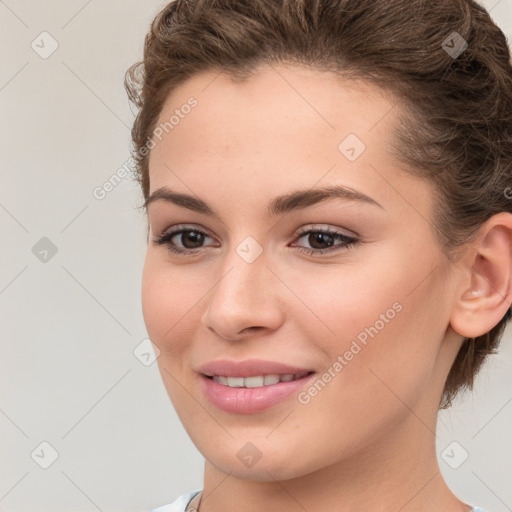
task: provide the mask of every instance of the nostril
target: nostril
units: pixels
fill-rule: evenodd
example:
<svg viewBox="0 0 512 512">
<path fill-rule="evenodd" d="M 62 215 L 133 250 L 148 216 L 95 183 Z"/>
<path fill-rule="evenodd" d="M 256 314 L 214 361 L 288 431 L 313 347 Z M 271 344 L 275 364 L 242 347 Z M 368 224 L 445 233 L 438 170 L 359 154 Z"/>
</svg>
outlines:
<svg viewBox="0 0 512 512">
<path fill-rule="evenodd" d="M 261 327 L 257 326 L 253 326 L 246 328 L 241 331 L 240 332 L 240 333 L 244 333 L 245 331 L 249 331 L 255 329 L 261 329 Z"/>
</svg>

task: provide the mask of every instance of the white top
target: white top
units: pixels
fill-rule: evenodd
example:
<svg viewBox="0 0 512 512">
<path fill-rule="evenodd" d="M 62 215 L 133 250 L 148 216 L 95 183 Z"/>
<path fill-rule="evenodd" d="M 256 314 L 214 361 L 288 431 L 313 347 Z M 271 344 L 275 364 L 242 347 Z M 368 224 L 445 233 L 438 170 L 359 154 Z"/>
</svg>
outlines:
<svg viewBox="0 0 512 512">
<path fill-rule="evenodd" d="M 149 510 L 148 512 L 185 512 L 186 508 L 191 500 L 193 499 L 195 495 L 202 491 L 198 489 L 186 494 L 181 496 L 176 499 L 173 503 L 159 507 L 158 508 Z"/>
<path fill-rule="evenodd" d="M 159 507 L 155 509 L 150 510 L 147 512 L 185 512 L 187 506 L 190 502 L 202 489 L 198 489 L 186 494 L 181 496 L 176 499 L 173 503 Z M 484 510 L 478 507 L 474 507 L 471 512 L 485 512 Z"/>
</svg>

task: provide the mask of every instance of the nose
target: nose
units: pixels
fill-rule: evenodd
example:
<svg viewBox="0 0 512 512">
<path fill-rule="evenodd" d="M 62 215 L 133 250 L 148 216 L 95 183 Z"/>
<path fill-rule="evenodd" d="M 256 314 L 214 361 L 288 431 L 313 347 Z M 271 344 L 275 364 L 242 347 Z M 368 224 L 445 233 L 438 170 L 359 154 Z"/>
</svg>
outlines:
<svg viewBox="0 0 512 512">
<path fill-rule="evenodd" d="M 234 341 L 256 331 L 271 331 L 277 329 L 283 321 L 283 310 L 279 296 L 283 286 L 272 271 L 268 267 L 265 258 L 261 255 L 251 263 L 245 262 L 235 253 L 229 261 L 229 265 L 224 266 L 222 273 L 206 298 L 207 308 L 201 318 L 201 323 L 220 337 L 227 340 Z"/>
</svg>

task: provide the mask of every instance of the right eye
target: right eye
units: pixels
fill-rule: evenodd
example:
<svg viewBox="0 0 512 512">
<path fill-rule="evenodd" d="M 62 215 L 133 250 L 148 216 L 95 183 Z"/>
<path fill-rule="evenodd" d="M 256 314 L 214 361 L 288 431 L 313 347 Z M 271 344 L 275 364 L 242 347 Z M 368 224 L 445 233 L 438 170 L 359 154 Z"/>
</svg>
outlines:
<svg viewBox="0 0 512 512">
<path fill-rule="evenodd" d="M 180 254 L 195 254 L 202 248 L 201 245 L 204 241 L 205 237 L 211 238 L 207 233 L 197 228 L 194 228 L 190 226 L 180 226 L 180 229 L 168 231 L 159 236 L 155 237 L 154 242 L 158 245 L 165 245 L 170 252 Z M 175 244 L 173 240 L 175 238 L 181 241 L 182 246 L 181 247 Z"/>
</svg>

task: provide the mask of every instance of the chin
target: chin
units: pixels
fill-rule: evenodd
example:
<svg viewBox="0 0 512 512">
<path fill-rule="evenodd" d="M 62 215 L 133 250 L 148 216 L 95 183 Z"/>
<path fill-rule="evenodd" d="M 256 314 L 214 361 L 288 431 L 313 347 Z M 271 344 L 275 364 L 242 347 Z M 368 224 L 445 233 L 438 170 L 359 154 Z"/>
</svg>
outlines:
<svg viewBox="0 0 512 512">
<path fill-rule="evenodd" d="M 244 436 L 226 439 L 222 442 L 215 442 L 212 438 L 208 441 L 201 435 L 202 442 L 197 444 L 196 447 L 210 464 L 224 473 L 238 479 L 262 482 L 284 481 L 301 477 L 316 471 L 335 461 L 325 459 L 324 454 L 314 451 L 310 453 L 304 453 L 304 443 L 285 443 L 283 439 L 276 436 L 274 440 L 267 438 L 269 431 L 267 429 L 261 437 Z M 276 432 L 270 436 L 275 436 Z"/>
<path fill-rule="evenodd" d="M 265 482 L 285 481 L 300 477 L 311 472 L 313 468 L 308 468 L 304 467 L 300 469 L 289 463 L 295 458 L 292 454 L 286 457 L 273 458 L 267 457 L 267 461 L 263 461 L 263 457 L 251 467 L 244 467 L 244 464 L 238 459 L 227 458 L 220 453 L 218 457 L 209 457 L 207 460 L 218 469 L 233 478 L 250 481 Z"/>
</svg>

